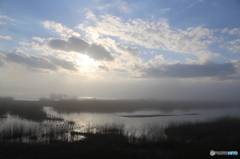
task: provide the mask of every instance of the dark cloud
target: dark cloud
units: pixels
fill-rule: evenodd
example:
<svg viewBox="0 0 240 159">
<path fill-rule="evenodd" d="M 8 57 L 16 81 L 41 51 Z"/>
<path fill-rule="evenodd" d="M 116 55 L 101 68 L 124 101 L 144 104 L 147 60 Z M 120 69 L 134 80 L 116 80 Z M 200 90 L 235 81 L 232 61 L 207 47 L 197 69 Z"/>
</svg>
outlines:
<svg viewBox="0 0 240 159">
<path fill-rule="evenodd" d="M 109 51 L 108 51 L 103 47 L 100 45 L 92 44 L 87 53 L 90 57 L 96 60 L 101 60 L 112 61 L 114 59 L 111 55 Z"/>
<path fill-rule="evenodd" d="M 98 68 L 106 71 L 110 71 L 109 70 L 106 66 L 99 65 L 101 66 L 98 66 Z"/>
<path fill-rule="evenodd" d="M 127 71 L 128 70 L 120 69 L 114 69 L 115 72 L 126 73 Z"/>
<path fill-rule="evenodd" d="M 5 55 L 1 53 L 0 54 L 0 67 L 3 66 L 4 61 L 5 57 Z"/>
<path fill-rule="evenodd" d="M 140 52 L 138 48 L 136 47 L 131 47 L 120 45 L 115 46 L 118 48 L 116 49 L 118 49 L 122 52 L 127 53 L 133 56 L 138 56 Z"/>
<path fill-rule="evenodd" d="M 68 44 L 66 41 L 58 39 L 53 39 L 55 40 L 51 40 L 48 42 L 48 46 L 49 46 L 54 49 L 62 50 L 66 51 L 70 51 Z"/>
<path fill-rule="evenodd" d="M 16 49 L 11 52 L 5 54 L 5 61 L 18 63 L 21 64 L 22 64 L 33 70 L 40 69 L 45 69 L 49 70 L 56 71 L 60 68 L 58 67 L 68 70 L 73 71 L 77 71 L 77 70 L 74 63 L 61 59 L 51 56 L 45 56 L 39 57 L 27 54 L 17 49 Z"/>
<path fill-rule="evenodd" d="M 142 69 L 142 77 L 148 78 L 149 77 L 161 78 L 165 77 L 182 78 L 186 78 L 205 77 L 213 77 L 224 78 L 230 75 L 237 73 L 236 69 L 232 63 L 217 64 L 212 62 L 211 62 L 206 63 L 201 65 L 199 64 L 178 64 L 180 63 L 174 64 L 167 64 L 151 65 L 147 68 Z"/>
<path fill-rule="evenodd" d="M 12 62 L 23 64 L 31 68 L 31 67 L 36 68 L 42 69 L 57 70 L 57 66 L 53 64 L 49 61 L 43 58 L 37 57 L 38 56 L 29 55 L 20 51 L 16 50 L 13 51 L 7 54 L 6 55 L 7 58 L 6 59 L 7 61 Z"/>
<path fill-rule="evenodd" d="M 114 59 L 110 52 L 106 50 L 103 46 L 95 44 L 90 44 L 83 40 L 75 37 L 69 37 L 67 41 L 59 39 L 53 39 L 51 40 L 47 43 L 49 47 L 53 49 L 60 50 L 68 52 L 72 51 L 88 55 L 90 57 L 96 60 L 102 60 L 111 61 Z"/>
<path fill-rule="evenodd" d="M 58 66 L 67 70 L 76 71 L 77 71 L 76 65 L 73 63 L 72 62 L 61 59 L 51 56 L 45 56 L 46 59 L 48 59 L 53 63 Z"/>
<path fill-rule="evenodd" d="M 89 48 L 91 47 L 90 44 L 89 44 L 85 41 L 82 39 L 81 39 L 74 37 L 70 37 L 68 40 L 69 49 L 72 51 L 80 52 L 81 53 L 86 53 Z"/>
</svg>

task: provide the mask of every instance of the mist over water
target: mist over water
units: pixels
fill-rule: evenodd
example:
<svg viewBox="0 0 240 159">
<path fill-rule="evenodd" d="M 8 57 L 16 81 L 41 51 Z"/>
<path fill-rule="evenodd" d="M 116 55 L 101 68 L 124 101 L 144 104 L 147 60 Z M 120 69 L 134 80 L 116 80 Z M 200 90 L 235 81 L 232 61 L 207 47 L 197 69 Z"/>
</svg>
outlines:
<svg viewBox="0 0 240 159">
<path fill-rule="evenodd" d="M 31 142 L 35 141 L 47 143 L 50 138 L 70 142 L 84 139 L 85 137 L 81 135 L 71 135 L 72 132 L 84 133 L 88 132 L 95 133 L 99 127 L 106 127 L 116 125 L 121 126 L 125 134 L 132 135 L 136 137 L 140 136 L 149 131 L 148 125 L 158 125 L 163 129 L 172 123 L 177 123 L 203 121 L 210 120 L 218 117 L 227 116 L 240 116 L 240 110 L 239 103 L 235 102 L 184 102 L 168 101 L 146 100 L 110 100 L 87 97 L 87 98 L 67 100 L 53 100 L 27 101 L 2 100 L 0 126 L 0 139 L 4 138 L 22 140 L 22 142 Z"/>
<path fill-rule="evenodd" d="M 133 128 L 137 130 L 141 130 L 145 126 L 148 124 L 158 124 L 164 127 L 168 125 L 169 123 L 174 122 L 189 122 L 202 121 L 219 117 L 224 116 L 240 116 L 240 107 L 235 106 L 213 107 L 208 108 L 194 107 L 195 106 L 184 108 L 179 107 L 173 108 L 174 107 L 167 109 L 160 106 L 159 108 L 145 109 L 140 108 L 135 110 L 124 110 L 113 112 L 83 112 L 70 112 L 58 111 L 58 108 L 48 107 L 44 107 L 44 111 L 47 113 L 64 118 L 64 119 L 71 120 L 75 121 L 77 123 L 95 125 L 102 125 L 106 123 L 113 123 L 124 124 L 126 129 Z"/>
</svg>

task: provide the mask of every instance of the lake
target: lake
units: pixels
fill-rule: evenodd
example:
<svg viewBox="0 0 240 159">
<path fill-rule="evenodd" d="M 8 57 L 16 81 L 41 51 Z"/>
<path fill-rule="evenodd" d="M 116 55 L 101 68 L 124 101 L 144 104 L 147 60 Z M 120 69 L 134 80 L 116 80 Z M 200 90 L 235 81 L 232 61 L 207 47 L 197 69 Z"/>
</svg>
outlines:
<svg viewBox="0 0 240 159">
<path fill-rule="evenodd" d="M 191 122 L 213 120 L 218 117 L 225 116 L 240 116 L 240 110 L 239 103 L 227 103 L 217 102 L 213 103 L 209 102 L 202 103 L 182 102 L 183 103 L 175 102 L 160 102 L 156 101 L 152 102 L 140 101 L 111 101 L 110 103 L 105 101 L 98 101 L 76 101 L 79 102 L 83 102 L 84 106 L 71 104 L 59 101 L 51 104 L 53 105 L 41 105 L 41 111 L 46 115 L 43 119 L 39 121 L 32 119 L 22 117 L 20 113 L 12 113 L 9 111 L 3 115 L 3 116 L 0 120 L 0 136 L 2 140 L 7 139 L 12 141 L 29 142 L 35 142 L 48 143 L 50 139 L 66 141 L 70 142 L 85 139 L 85 136 L 81 135 L 74 135 L 70 132 L 85 132 L 96 133 L 101 126 L 101 129 L 113 127 L 121 127 L 125 134 L 132 135 L 137 137 L 149 132 L 148 127 L 150 125 L 157 125 L 162 129 L 172 123 Z M 121 104 L 129 104 L 127 106 L 119 108 Z"/>
</svg>

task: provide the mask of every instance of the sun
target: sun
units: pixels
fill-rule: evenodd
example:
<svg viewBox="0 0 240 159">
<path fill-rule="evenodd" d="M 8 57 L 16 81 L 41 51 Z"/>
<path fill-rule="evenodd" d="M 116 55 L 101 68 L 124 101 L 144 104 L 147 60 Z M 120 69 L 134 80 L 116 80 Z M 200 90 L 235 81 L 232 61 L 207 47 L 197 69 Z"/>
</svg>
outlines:
<svg viewBox="0 0 240 159">
<path fill-rule="evenodd" d="M 77 54 L 76 57 L 76 64 L 78 65 L 81 72 L 92 72 L 96 71 L 96 70 L 101 63 L 97 61 L 96 61 L 88 56 L 83 54 Z"/>
</svg>

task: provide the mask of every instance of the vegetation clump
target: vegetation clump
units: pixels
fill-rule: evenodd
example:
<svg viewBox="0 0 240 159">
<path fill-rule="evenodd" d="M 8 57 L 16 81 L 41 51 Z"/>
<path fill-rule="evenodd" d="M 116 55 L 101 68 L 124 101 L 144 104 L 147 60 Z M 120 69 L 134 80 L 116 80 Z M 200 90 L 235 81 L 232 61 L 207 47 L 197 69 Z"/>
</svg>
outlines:
<svg viewBox="0 0 240 159">
<path fill-rule="evenodd" d="M 239 152 L 240 138 L 240 128 L 237 126 L 240 125 L 240 117 L 235 117 L 225 116 L 220 118 L 209 120 L 204 122 L 186 123 L 170 123 L 167 128 L 163 128 L 157 125 L 147 125 L 145 129 L 148 131 L 137 137 L 130 132 L 124 132 L 123 125 L 114 124 L 107 124 L 86 129 L 84 132 L 80 132 L 72 130 L 70 133 L 70 137 L 79 136 L 85 136 L 82 139 L 74 142 L 67 142 L 67 140 L 51 140 L 46 144 L 38 144 L 15 142 L 10 142 L 6 140 L 2 141 L 0 145 L 0 158 L 13 158 L 17 157 L 28 158 L 32 158 L 32 156 L 37 156 L 37 158 L 79 158 L 137 158 L 166 158 L 170 159 L 179 158 L 205 158 L 209 156 L 210 150 L 226 151 L 230 150 Z M 31 140 L 36 140 L 38 136 L 30 136 Z"/>
</svg>

